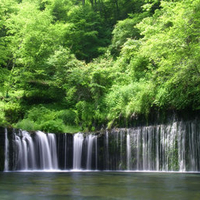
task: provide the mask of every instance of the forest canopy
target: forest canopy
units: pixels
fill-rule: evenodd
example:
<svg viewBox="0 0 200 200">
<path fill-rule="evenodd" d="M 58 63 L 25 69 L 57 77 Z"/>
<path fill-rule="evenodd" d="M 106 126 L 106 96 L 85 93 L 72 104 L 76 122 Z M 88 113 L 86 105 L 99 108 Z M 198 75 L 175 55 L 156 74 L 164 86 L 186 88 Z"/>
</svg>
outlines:
<svg viewBox="0 0 200 200">
<path fill-rule="evenodd" d="M 130 126 L 129 122 L 141 115 L 147 118 L 150 113 L 156 110 L 181 110 L 185 109 L 196 110 L 200 109 L 200 0 L 56 0 L 0 0 L 0 126 L 9 126 L 29 130 L 42 130 L 48 132 L 63 132 L 94 131 L 98 129 L 125 126 Z"/>
</svg>

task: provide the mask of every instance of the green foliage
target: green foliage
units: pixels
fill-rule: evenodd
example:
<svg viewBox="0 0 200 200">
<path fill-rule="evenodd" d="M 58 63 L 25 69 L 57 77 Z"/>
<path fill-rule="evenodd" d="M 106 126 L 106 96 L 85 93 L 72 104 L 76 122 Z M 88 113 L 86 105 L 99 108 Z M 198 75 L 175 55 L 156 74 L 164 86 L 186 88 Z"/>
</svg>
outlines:
<svg viewBox="0 0 200 200">
<path fill-rule="evenodd" d="M 9 39 L 11 42 L 11 50 L 15 59 L 17 63 L 27 66 L 31 66 L 35 65 L 40 58 L 46 56 L 51 49 L 53 44 L 53 40 L 57 41 L 57 37 L 54 32 L 51 24 L 52 18 L 48 11 L 40 12 L 37 6 L 33 1 L 33 3 L 29 2 L 25 2 L 18 5 L 18 13 L 13 13 L 7 21 L 7 26 L 9 30 Z M 51 31 L 51 36 L 49 35 Z"/>
<path fill-rule="evenodd" d="M 5 106 L 3 102 L 0 102 L 0 126 L 2 127 L 8 125 L 8 122 L 6 120 L 4 110 L 4 106 Z"/>
<path fill-rule="evenodd" d="M 200 109 L 200 57 L 199 53 L 200 1 L 196 0 L 173 1 L 165 0 L 106 0 L 102 1 L 50 0 L 0 0 L 0 124 L 11 125 L 28 130 L 43 130 L 49 132 L 74 132 L 80 130 L 93 131 L 105 123 L 109 128 L 113 126 L 120 126 L 120 120 L 126 123 L 132 116 L 143 115 L 147 117 L 152 107 L 165 110 L 172 109 L 180 110 L 188 108 L 193 109 Z"/>
<path fill-rule="evenodd" d="M 155 100 L 155 104 L 158 106 L 171 107 L 177 109 L 183 109 L 187 107 L 192 107 L 194 109 L 199 107 L 199 90 L 198 92 L 199 84 L 199 71 L 197 62 L 199 61 L 199 56 L 195 53 L 199 51 L 199 43 L 198 39 L 199 35 L 198 29 L 199 23 L 198 19 L 200 11 L 198 1 L 192 1 L 194 2 L 188 1 L 174 3 L 165 1 L 161 2 L 162 9 L 155 13 L 153 17 L 144 19 L 137 27 L 141 30 L 144 36 L 139 53 L 148 57 L 157 69 L 152 73 L 157 86 L 157 94 Z"/>
<path fill-rule="evenodd" d="M 28 130 L 26 131 L 40 130 L 40 126 L 33 121 L 32 121 L 28 119 L 24 119 L 20 121 L 15 125 L 15 128 L 19 129 Z"/>
<path fill-rule="evenodd" d="M 146 115 L 149 113 L 154 95 L 154 86 L 149 82 L 144 81 L 146 80 L 140 80 L 140 82 L 130 83 L 132 84 L 121 86 L 113 86 L 112 91 L 107 95 L 106 99 L 107 105 L 110 109 L 110 111 L 108 115 L 108 119 L 111 120 L 116 119 L 122 116 L 126 118 L 130 117 L 136 113 L 141 113 Z"/>
<path fill-rule="evenodd" d="M 65 47 L 61 46 L 56 50 L 55 50 L 53 54 L 48 58 L 46 67 L 46 72 L 52 83 L 54 85 L 60 88 L 65 88 L 65 85 L 69 76 L 70 71 L 74 69 L 75 68 L 81 67 L 85 64 L 84 63 L 76 59 L 76 57 L 72 54 L 68 48 L 63 48 Z"/>
<path fill-rule="evenodd" d="M 52 112 L 51 110 L 47 108 L 42 105 L 37 106 L 36 108 L 36 106 L 29 110 L 27 114 L 26 113 L 27 118 L 28 118 L 33 121 L 36 122 L 40 123 L 42 121 L 47 121 L 55 119 L 56 115 L 56 111 L 55 113 L 52 109 Z"/>
<path fill-rule="evenodd" d="M 0 69 L 2 64 L 3 65 L 6 66 L 7 63 L 6 63 L 10 56 L 9 48 L 8 47 L 8 43 L 6 38 L 7 34 L 6 36 L 7 29 L 6 26 L 6 22 L 12 12 L 16 11 L 15 10 L 16 3 L 15 0 L 1 0 L 0 3 Z"/>
<path fill-rule="evenodd" d="M 55 120 L 50 120 L 42 123 L 40 127 L 41 129 L 42 130 L 46 132 L 51 133 L 51 132 L 54 133 L 61 133 L 65 132 L 65 127 L 62 121 L 62 120 L 57 119 Z"/>
<path fill-rule="evenodd" d="M 92 121 L 94 113 L 94 105 L 85 101 L 79 101 L 76 105 L 77 115 L 76 122 L 81 125 L 83 130 L 86 130 L 87 127 L 89 130 L 92 125 Z"/>
<path fill-rule="evenodd" d="M 62 119 L 63 123 L 67 125 L 72 125 L 72 126 L 76 125 L 76 112 L 72 110 L 61 110 L 58 114 L 58 118 L 61 119 Z"/>
<path fill-rule="evenodd" d="M 68 13 L 68 21 L 71 25 L 69 30 L 65 32 L 65 44 L 69 47 L 71 47 L 72 52 L 75 54 L 78 59 L 83 60 L 90 61 L 91 59 L 96 57 L 103 53 L 104 53 L 103 47 L 105 47 L 108 45 L 108 41 L 105 37 L 107 36 L 107 30 L 103 28 L 102 20 L 98 12 L 93 11 L 89 6 L 73 6 Z"/>
<path fill-rule="evenodd" d="M 8 86 L 7 82 L 9 78 L 8 79 L 10 72 L 8 69 L 4 68 L 1 68 L 0 66 L 0 93 L 1 91 L 4 95 L 5 97 L 5 93 Z"/>
<path fill-rule="evenodd" d="M 44 107 L 43 105 L 38 105 L 40 106 L 36 106 L 31 109 L 25 114 L 25 118 L 17 123 L 15 126 L 16 128 L 20 128 L 22 129 L 31 131 L 36 130 L 41 130 L 47 132 L 62 133 L 66 132 L 71 133 L 78 131 L 79 131 L 79 127 L 77 127 L 75 122 L 76 114 L 76 113 L 71 110 L 63 110 L 59 111 L 51 109 L 51 108 Z"/>
<path fill-rule="evenodd" d="M 16 123 L 18 120 L 23 118 L 24 112 L 23 108 L 21 107 L 19 103 L 17 103 L 11 102 L 13 103 L 9 103 L 5 104 L 4 109 L 5 117 L 6 121 L 10 122 L 11 123 Z"/>
<path fill-rule="evenodd" d="M 146 13 L 134 14 L 130 16 L 132 18 L 127 18 L 123 20 L 117 22 L 114 29 L 112 33 L 113 34 L 111 47 L 111 51 L 114 55 L 118 56 L 124 44 L 128 39 L 132 39 L 137 40 L 141 37 L 140 32 L 135 26 L 138 23 L 145 17 L 149 14 L 145 12 Z"/>
</svg>

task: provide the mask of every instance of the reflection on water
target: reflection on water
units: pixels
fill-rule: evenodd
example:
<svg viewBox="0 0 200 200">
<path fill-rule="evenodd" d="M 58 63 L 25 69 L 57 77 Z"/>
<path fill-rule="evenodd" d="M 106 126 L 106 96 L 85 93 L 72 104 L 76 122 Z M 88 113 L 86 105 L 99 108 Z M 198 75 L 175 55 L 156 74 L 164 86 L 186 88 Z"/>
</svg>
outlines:
<svg viewBox="0 0 200 200">
<path fill-rule="evenodd" d="M 3 200 L 13 199 L 18 200 L 32 200 L 38 199 L 59 200 L 66 199 L 71 200 L 73 199 L 80 200 L 92 199 L 97 200 L 103 199 L 138 200 L 146 200 L 144 199 L 153 200 L 169 199 L 178 200 L 200 200 L 200 174 L 163 173 L 154 173 L 106 172 L 31 172 L 12 172 L 10 173 L 0 173 L 0 199 Z"/>
</svg>

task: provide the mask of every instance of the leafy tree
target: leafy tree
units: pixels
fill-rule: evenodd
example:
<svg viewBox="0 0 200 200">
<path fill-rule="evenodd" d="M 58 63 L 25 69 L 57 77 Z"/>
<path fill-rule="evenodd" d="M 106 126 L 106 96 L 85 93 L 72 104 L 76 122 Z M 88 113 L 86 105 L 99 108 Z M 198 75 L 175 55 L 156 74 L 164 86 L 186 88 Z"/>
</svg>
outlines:
<svg viewBox="0 0 200 200">
<path fill-rule="evenodd" d="M 107 35 L 107 30 L 103 28 L 102 19 L 101 21 L 100 15 L 96 12 L 93 11 L 90 7 L 86 6 L 82 7 L 78 6 L 73 7 L 68 14 L 68 21 L 71 25 L 70 31 L 66 31 L 65 36 L 65 45 L 67 45 L 72 51 L 76 56 L 78 59 L 82 60 L 86 60 L 87 62 L 103 53 L 104 51 L 104 46 L 105 48 L 108 44 L 108 40 L 106 39 Z"/>
<path fill-rule="evenodd" d="M 183 2 L 169 2 L 163 1 L 161 4 L 162 9 L 156 12 L 153 17 L 147 18 L 137 26 L 145 37 L 142 39 L 143 43 L 140 50 L 140 54 L 143 55 L 148 56 L 150 61 L 153 63 L 156 68 L 154 72 L 154 79 L 157 85 L 158 92 L 156 97 L 155 104 L 159 106 L 165 106 L 179 109 L 183 109 L 191 105 L 194 108 L 198 108 L 199 100 L 198 102 L 199 92 L 199 70 L 198 65 L 199 61 L 199 57 L 196 52 L 198 52 L 199 48 L 198 42 L 199 34 L 198 30 L 199 24 L 198 18 L 200 13 L 199 6 L 199 1 L 192 1 L 188 0 Z"/>
<path fill-rule="evenodd" d="M 68 0 L 5 0 L 0 0 L 0 109 L 2 113 L 0 118 L 3 124 L 11 123 L 20 128 L 25 128 L 30 130 L 37 129 L 60 132 L 83 130 L 92 130 L 96 127 L 100 128 L 102 124 L 108 123 L 109 127 L 114 126 L 127 126 L 129 119 L 141 114 L 147 117 L 151 111 L 152 107 L 159 109 L 183 109 L 188 108 L 199 109 L 200 99 L 199 37 L 200 0 L 173 1 L 167 0 Z"/>
<path fill-rule="evenodd" d="M 134 26 L 138 23 L 145 17 L 149 15 L 145 12 L 141 14 L 134 14 L 130 15 L 130 18 L 126 18 L 125 20 L 119 21 L 117 23 L 112 33 L 113 35 L 112 39 L 112 43 L 110 47 L 111 49 L 112 54 L 114 54 L 114 56 L 118 56 L 124 44 L 128 39 L 132 39 L 137 40 L 140 38 L 141 38 L 140 31 Z"/>
</svg>

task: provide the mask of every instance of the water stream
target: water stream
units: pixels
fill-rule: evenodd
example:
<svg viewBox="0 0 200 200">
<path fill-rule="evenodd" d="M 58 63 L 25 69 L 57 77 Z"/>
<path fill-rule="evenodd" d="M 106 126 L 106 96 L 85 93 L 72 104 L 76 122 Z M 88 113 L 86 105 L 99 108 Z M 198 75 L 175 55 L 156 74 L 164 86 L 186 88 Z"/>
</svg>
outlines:
<svg viewBox="0 0 200 200">
<path fill-rule="evenodd" d="M 5 171 L 26 170 L 56 170 L 60 169 L 65 170 L 117 170 L 152 171 L 178 171 L 182 172 L 191 171 L 196 172 L 200 171 L 200 132 L 199 123 L 194 122 L 175 122 L 171 124 L 165 125 L 149 126 L 126 129 L 115 129 L 111 131 L 107 131 L 98 135 L 78 133 L 73 135 L 68 134 L 56 135 L 52 133 L 46 133 L 39 131 L 32 133 L 25 131 L 13 132 L 12 139 L 8 140 L 7 131 L 5 129 Z"/>
<path fill-rule="evenodd" d="M 5 155 L 4 170 L 4 171 L 8 171 L 9 169 L 9 142 L 7 134 L 7 129 L 5 129 L 5 150 L 4 148 Z"/>
</svg>

